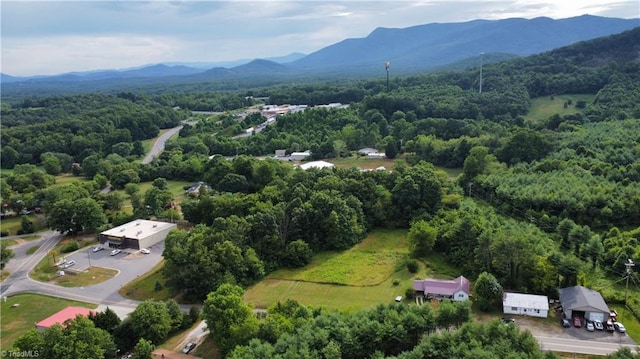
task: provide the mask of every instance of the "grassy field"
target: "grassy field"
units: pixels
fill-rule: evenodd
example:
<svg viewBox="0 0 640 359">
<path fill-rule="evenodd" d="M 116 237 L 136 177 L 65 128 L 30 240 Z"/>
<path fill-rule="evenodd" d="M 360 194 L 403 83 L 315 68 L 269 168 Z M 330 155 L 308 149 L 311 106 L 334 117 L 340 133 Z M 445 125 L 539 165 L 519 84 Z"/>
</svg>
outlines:
<svg viewBox="0 0 640 359">
<path fill-rule="evenodd" d="M 164 266 L 164 261 L 162 261 L 144 275 L 129 283 L 122 287 L 119 292 L 124 297 L 130 299 L 143 301 L 149 299 L 166 300 L 174 297 L 167 286 L 165 284 L 165 280 L 162 274 L 162 270 Z M 163 286 L 161 290 L 157 291 L 155 289 L 155 285 L 156 281 L 160 281 Z"/>
<path fill-rule="evenodd" d="M 21 230 L 22 216 L 11 216 L 6 217 L 0 221 L 0 231 L 8 231 L 9 235 L 16 235 L 20 228 Z M 38 232 L 46 229 L 45 222 L 43 214 L 29 214 L 28 216 L 29 220 L 33 223 L 34 231 Z"/>
<path fill-rule="evenodd" d="M 295 270 L 280 270 L 271 274 L 264 280 L 247 289 L 244 299 L 258 308 L 266 308 L 280 301 L 293 299 L 312 307 L 323 307 L 330 310 L 353 311 L 374 306 L 379 304 L 392 302 L 396 296 L 405 294 L 406 289 L 411 287 L 413 279 L 426 277 L 427 267 L 421 263 L 418 273 L 409 273 L 404 264 L 408 256 L 406 240 L 406 230 L 378 230 L 371 233 L 362 243 L 347 251 L 331 255 L 327 253 L 319 254 L 309 266 Z M 381 258 L 381 263 L 374 263 L 368 258 Z"/>
<path fill-rule="evenodd" d="M 65 287 L 84 287 L 100 283 L 112 278 L 119 272 L 117 270 L 106 268 L 93 266 L 84 272 L 76 272 L 70 273 L 68 270 L 66 275 L 62 276 L 57 276 L 49 282 Z"/>
<path fill-rule="evenodd" d="M 316 255 L 311 263 L 302 270 L 281 269 L 270 274 L 269 279 L 278 279 L 357 286 L 373 286 L 381 284 L 404 266 L 409 253 L 406 241 L 406 230 L 379 230 L 372 233 L 360 243 L 348 250 L 341 252 L 327 252 Z"/>
<path fill-rule="evenodd" d="M 183 187 L 187 185 L 192 185 L 192 182 L 177 181 L 171 180 L 167 180 L 167 186 L 169 190 L 174 196 L 174 201 L 178 204 L 184 200 L 185 196 L 185 191 Z M 122 190 L 116 190 L 116 192 L 120 193 L 124 199 L 122 208 L 123 212 L 132 213 L 133 209 L 128 195 Z M 146 191 L 152 186 L 152 182 L 143 182 L 138 184 L 140 189 L 140 194 L 143 196 Z"/>
<path fill-rule="evenodd" d="M 2 315 L 0 320 L 1 324 L 1 344 L 2 349 L 8 349 L 16 339 L 30 329 L 34 327 L 34 323 L 39 321 L 63 309 L 68 306 L 80 306 L 95 309 L 96 305 L 87 303 L 34 294 L 21 294 L 15 296 L 9 297 L 6 302 L 2 302 L 0 307 Z M 17 307 L 11 307 L 15 304 L 19 304 Z"/>
<path fill-rule="evenodd" d="M 62 174 L 55 177 L 55 185 L 64 185 L 76 182 L 86 182 L 90 181 L 84 177 L 75 176 L 72 174 L 68 173 L 66 174 Z"/>
<path fill-rule="evenodd" d="M 583 112 L 583 109 L 579 109 L 575 107 L 576 102 L 580 100 L 586 101 L 588 103 L 592 103 L 596 95 L 577 94 L 555 95 L 553 100 L 549 97 L 540 97 L 531 100 L 531 106 L 528 114 L 524 118 L 529 121 L 536 123 L 547 119 L 555 114 L 562 116 L 570 114 L 579 113 Z M 564 107 L 565 102 L 567 102 L 571 100 L 572 104 Z"/>
</svg>

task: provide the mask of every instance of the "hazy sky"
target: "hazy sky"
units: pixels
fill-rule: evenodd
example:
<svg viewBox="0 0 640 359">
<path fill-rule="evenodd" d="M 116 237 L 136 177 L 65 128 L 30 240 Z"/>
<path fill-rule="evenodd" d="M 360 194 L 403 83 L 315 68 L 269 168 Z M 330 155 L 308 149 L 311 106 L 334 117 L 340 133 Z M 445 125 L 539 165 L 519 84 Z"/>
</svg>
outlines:
<svg viewBox="0 0 640 359">
<path fill-rule="evenodd" d="M 640 2 L 636 0 L 503 0 L 373 1 L 166 1 L 13 1 L 1 0 L 1 72 L 15 76 L 44 75 L 100 69 L 116 69 L 163 62 L 216 62 L 282 56 L 294 52 L 310 53 L 347 38 L 364 38 L 377 27 L 389 27 L 400 28 L 436 22 L 462 22 L 477 19 L 501 19 L 515 17 L 531 18 L 545 16 L 557 19 L 587 14 L 621 18 L 640 18 Z"/>
</svg>

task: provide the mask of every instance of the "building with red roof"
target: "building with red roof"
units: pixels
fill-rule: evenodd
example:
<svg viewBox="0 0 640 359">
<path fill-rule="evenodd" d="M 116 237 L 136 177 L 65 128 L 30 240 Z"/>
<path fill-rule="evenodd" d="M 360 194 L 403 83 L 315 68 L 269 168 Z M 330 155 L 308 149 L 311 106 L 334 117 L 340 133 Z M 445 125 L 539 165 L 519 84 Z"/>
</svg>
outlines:
<svg viewBox="0 0 640 359">
<path fill-rule="evenodd" d="M 452 280 L 429 279 L 419 280 L 414 280 L 413 284 L 413 288 L 417 295 L 420 295 L 427 299 L 447 299 L 457 301 L 464 301 L 469 299 L 470 291 L 470 283 L 468 279 L 463 276 L 460 276 Z"/>
<path fill-rule="evenodd" d="M 95 312 L 89 308 L 70 306 L 36 323 L 36 329 L 43 330 L 52 326 L 57 323 L 65 327 L 65 322 L 70 319 L 75 319 L 77 315 L 86 316 Z"/>
</svg>

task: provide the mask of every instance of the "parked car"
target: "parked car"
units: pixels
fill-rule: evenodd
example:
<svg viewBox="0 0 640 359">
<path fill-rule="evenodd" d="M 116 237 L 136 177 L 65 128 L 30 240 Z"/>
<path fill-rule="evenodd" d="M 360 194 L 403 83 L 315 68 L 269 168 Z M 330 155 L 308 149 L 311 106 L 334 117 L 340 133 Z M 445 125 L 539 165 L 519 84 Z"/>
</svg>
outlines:
<svg viewBox="0 0 640 359">
<path fill-rule="evenodd" d="M 563 318 L 561 322 L 561 323 L 564 328 L 568 328 L 571 327 L 571 324 L 569 320 L 564 318 Z"/>
<path fill-rule="evenodd" d="M 616 331 L 612 319 L 608 319 L 606 323 L 606 330 L 610 332 Z"/>
<path fill-rule="evenodd" d="M 595 330 L 595 326 L 593 322 L 591 321 L 587 321 L 586 326 L 586 330 L 592 332 Z"/>
<path fill-rule="evenodd" d="M 100 246 L 95 246 L 92 251 L 95 252 L 101 251 L 104 250 L 104 247 Z"/>
<path fill-rule="evenodd" d="M 594 326 L 596 330 L 603 330 L 604 328 L 603 323 L 601 321 L 597 320 L 596 320 L 594 321 L 593 322 Z"/>
<path fill-rule="evenodd" d="M 185 354 L 187 354 L 193 350 L 196 346 L 196 343 L 192 342 L 189 342 L 185 347 L 182 352 Z"/>
<path fill-rule="evenodd" d="M 73 260 L 72 260 L 65 262 L 63 267 L 66 268 L 68 268 L 76 264 L 77 263 Z"/>
<path fill-rule="evenodd" d="M 150 250 L 146 248 L 142 248 L 141 250 L 140 248 L 140 252 L 144 254 L 150 254 Z"/>
<path fill-rule="evenodd" d="M 113 256 L 117 255 L 117 254 L 121 253 L 121 250 L 119 249 L 115 249 L 111 251 L 110 255 Z"/>
<path fill-rule="evenodd" d="M 621 333 L 625 333 L 626 331 L 626 329 L 623 324 L 619 322 L 615 322 L 614 324 L 614 328 L 619 332 Z"/>
<path fill-rule="evenodd" d="M 578 328 L 582 326 L 582 322 L 580 317 L 574 317 L 573 320 L 574 327 L 578 327 Z"/>
<path fill-rule="evenodd" d="M 507 323 L 507 324 L 510 323 L 515 323 L 515 320 L 513 318 L 509 317 L 505 317 L 501 318 L 502 322 Z"/>
</svg>

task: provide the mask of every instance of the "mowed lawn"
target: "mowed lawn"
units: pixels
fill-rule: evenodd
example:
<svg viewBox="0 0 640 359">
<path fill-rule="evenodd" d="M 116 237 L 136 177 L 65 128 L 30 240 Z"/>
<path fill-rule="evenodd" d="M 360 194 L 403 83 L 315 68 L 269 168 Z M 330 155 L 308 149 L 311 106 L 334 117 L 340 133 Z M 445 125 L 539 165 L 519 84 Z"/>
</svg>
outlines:
<svg viewBox="0 0 640 359">
<path fill-rule="evenodd" d="M 409 252 L 406 241 L 406 230 L 377 230 L 368 235 L 362 242 L 343 252 L 327 252 L 316 255 L 311 263 L 301 270 L 280 269 L 267 276 L 271 279 L 281 279 L 358 286 L 370 286 L 379 285 L 404 266 Z"/>
<path fill-rule="evenodd" d="M 421 263 L 419 272 L 414 274 L 408 272 L 405 265 L 409 255 L 406 239 L 406 230 L 375 230 L 363 242 L 344 252 L 323 253 L 316 256 L 311 264 L 302 269 L 292 270 L 278 270 L 247 290 L 243 299 L 258 308 L 266 308 L 282 300 L 293 299 L 312 307 L 321 307 L 332 310 L 351 311 L 372 307 L 382 303 L 392 303 L 396 296 L 405 294 L 406 289 L 411 287 L 413 279 L 425 277 L 427 269 Z"/>
<path fill-rule="evenodd" d="M 555 95 L 552 100 L 549 96 L 535 98 L 531 100 L 531 105 L 528 114 L 524 116 L 525 119 L 535 123 L 546 120 L 550 117 L 556 114 L 562 116 L 570 114 L 581 113 L 584 109 L 575 108 L 578 100 L 586 101 L 587 104 L 592 103 L 595 98 L 595 95 L 583 94 L 567 94 L 563 95 Z M 571 105 L 564 106 L 565 102 L 569 101 L 571 101 Z"/>
<path fill-rule="evenodd" d="M 43 295 L 33 294 L 19 294 L 8 298 L 6 302 L 2 301 L 0 308 L 2 314 L 0 320 L 0 324 L 1 340 L 0 345 L 3 350 L 9 349 L 15 340 L 24 333 L 33 328 L 35 323 L 69 306 L 78 306 L 95 309 L 97 305 L 87 303 L 62 299 Z"/>
</svg>

